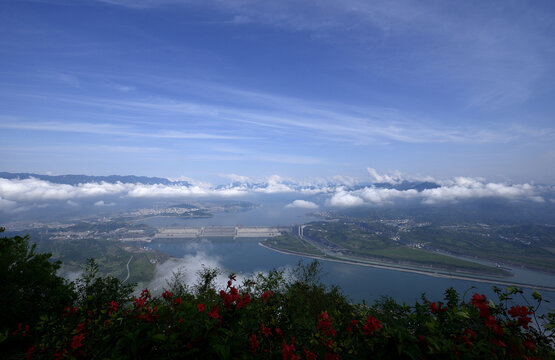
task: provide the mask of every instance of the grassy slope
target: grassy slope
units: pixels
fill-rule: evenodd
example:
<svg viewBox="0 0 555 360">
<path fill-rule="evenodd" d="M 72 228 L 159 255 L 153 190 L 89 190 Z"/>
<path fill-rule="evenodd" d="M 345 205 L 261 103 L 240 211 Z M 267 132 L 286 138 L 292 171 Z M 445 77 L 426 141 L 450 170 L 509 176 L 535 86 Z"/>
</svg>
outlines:
<svg viewBox="0 0 555 360">
<path fill-rule="evenodd" d="M 433 266 L 447 269 L 486 273 L 500 275 L 504 272 L 496 268 L 439 254 L 421 249 L 415 249 L 400 245 L 396 242 L 389 239 L 385 231 L 373 232 L 362 229 L 355 225 L 347 223 L 316 223 L 305 229 L 305 234 L 312 238 L 323 238 L 336 244 L 341 246 L 359 256 L 366 257 L 380 258 L 384 260 L 406 262 L 426 267 Z"/>
<path fill-rule="evenodd" d="M 151 257 L 161 261 L 159 254 L 132 251 L 122 248 L 120 244 L 112 241 L 99 240 L 93 239 L 84 239 L 80 240 L 73 240 L 43 241 L 39 243 L 39 251 L 44 252 L 52 252 L 52 260 L 61 260 L 63 263 L 63 270 L 72 272 L 81 271 L 88 258 L 95 258 L 99 266 L 99 270 L 102 275 L 108 275 L 116 277 L 123 280 L 127 275 L 127 270 L 126 265 L 133 254 L 133 258 L 129 265 L 130 266 L 131 276 L 128 281 L 133 282 L 145 282 L 151 280 L 154 274 L 154 269 L 155 265 L 150 262 Z"/>
<path fill-rule="evenodd" d="M 271 247 L 291 251 L 303 253 L 313 255 L 323 256 L 324 254 L 319 250 L 306 242 L 302 241 L 296 236 L 290 233 L 285 233 L 284 235 L 277 237 L 267 239 L 263 243 Z"/>
</svg>

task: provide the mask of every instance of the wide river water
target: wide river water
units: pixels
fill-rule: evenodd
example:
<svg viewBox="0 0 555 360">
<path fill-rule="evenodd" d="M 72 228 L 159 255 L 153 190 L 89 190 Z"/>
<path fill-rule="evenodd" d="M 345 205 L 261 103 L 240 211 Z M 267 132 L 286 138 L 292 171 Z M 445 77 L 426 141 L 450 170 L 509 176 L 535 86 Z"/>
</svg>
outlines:
<svg viewBox="0 0 555 360">
<path fill-rule="evenodd" d="M 324 283 L 338 285 L 351 300 L 358 302 L 365 300 L 370 303 L 382 296 L 389 296 L 400 302 L 411 304 L 420 299 L 422 292 L 431 300 L 441 300 L 447 287 L 453 287 L 462 295 L 468 290 L 467 301 L 474 292 L 483 293 L 496 300 L 491 284 L 450 278 L 441 278 L 420 274 L 328 261 L 322 261 L 323 274 L 321 278 Z M 280 253 L 263 247 L 257 244 L 261 239 L 227 240 L 205 241 L 184 240 L 178 243 L 151 243 L 151 247 L 178 258 L 206 256 L 228 271 L 232 272 L 250 274 L 258 272 L 267 272 L 272 269 L 294 268 L 300 260 L 308 264 L 312 259 L 295 255 Z M 181 219 L 173 217 L 159 217 L 147 219 L 143 222 L 155 227 L 174 226 L 228 226 L 233 225 L 256 226 L 291 225 L 295 223 L 303 223 L 316 220 L 306 214 L 306 209 L 288 209 L 283 212 L 283 206 L 260 207 L 245 212 L 216 214 L 213 218 L 195 219 Z M 513 281 L 523 282 L 555 287 L 555 277 L 543 273 L 519 269 L 514 271 Z M 544 313 L 555 307 L 555 291 L 540 290 L 541 295 L 552 303 L 543 305 L 539 313 Z M 532 289 L 524 289 L 529 298 Z"/>
</svg>

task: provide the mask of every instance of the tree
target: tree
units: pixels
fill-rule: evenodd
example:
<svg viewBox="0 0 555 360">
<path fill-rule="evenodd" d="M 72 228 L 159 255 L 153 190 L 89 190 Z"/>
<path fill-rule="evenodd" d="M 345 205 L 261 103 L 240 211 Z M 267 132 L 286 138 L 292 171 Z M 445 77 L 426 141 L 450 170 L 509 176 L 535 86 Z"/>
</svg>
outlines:
<svg viewBox="0 0 555 360">
<path fill-rule="evenodd" d="M 56 274 L 61 262 L 50 262 L 51 254 L 35 254 L 36 244 L 29 246 L 29 236 L 0 237 L 0 298 L 2 302 L 2 312 L 0 324 L 0 337 L 19 329 L 32 329 L 42 316 L 62 313 L 64 308 L 72 305 L 76 295 L 73 290 L 73 284 Z M 0 233 L 4 232 L 4 228 L 0 226 Z M 3 343 L 4 347 L 11 345 Z"/>
<path fill-rule="evenodd" d="M 90 258 L 87 262 L 84 274 L 80 278 L 76 280 L 76 288 L 78 295 L 77 304 L 88 309 L 103 308 L 112 301 L 119 303 L 123 303 L 127 301 L 136 284 L 125 284 L 120 280 L 111 276 L 106 276 L 102 277 L 98 275 L 98 265 L 94 259 Z"/>
</svg>

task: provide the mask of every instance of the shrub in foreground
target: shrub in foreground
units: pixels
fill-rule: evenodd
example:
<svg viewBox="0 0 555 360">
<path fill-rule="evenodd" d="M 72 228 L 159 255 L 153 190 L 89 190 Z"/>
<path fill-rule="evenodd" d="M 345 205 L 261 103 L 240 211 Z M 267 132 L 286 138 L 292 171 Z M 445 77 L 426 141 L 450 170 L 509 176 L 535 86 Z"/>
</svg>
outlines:
<svg viewBox="0 0 555 360">
<path fill-rule="evenodd" d="M 307 265 L 300 264 L 294 276 L 286 279 L 282 271 L 273 271 L 266 275 L 260 274 L 239 284 L 232 273 L 224 289 L 215 289 L 213 282 L 216 272 L 206 268 L 198 285 L 191 288 L 175 280 L 160 296 L 154 296 L 146 288 L 138 296 L 122 299 L 126 289 L 118 286 L 113 299 L 107 298 L 106 293 L 95 287 L 86 297 L 76 293 L 78 301 L 60 311 L 44 311 L 32 326 L 22 323 L 6 332 L 0 339 L 6 354 L 11 358 L 68 359 L 322 359 L 553 359 L 555 313 L 536 317 L 536 311 L 543 301 L 537 291 L 533 295 L 534 304 L 514 304 L 515 297 L 524 295 L 519 288 L 495 289 L 498 297 L 495 302 L 476 292 L 467 302 L 453 289 L 446 289 L 444 300 L 433 302 L 425 298 L 413 305 L 400 304 L 389 298 L 384 298 L 371 305 L 350 303 L 338 288 L 325 286 L 318 279 L 318 262 Z M 97 281 L 89 279 L 89 285 Z"/>
</svg>

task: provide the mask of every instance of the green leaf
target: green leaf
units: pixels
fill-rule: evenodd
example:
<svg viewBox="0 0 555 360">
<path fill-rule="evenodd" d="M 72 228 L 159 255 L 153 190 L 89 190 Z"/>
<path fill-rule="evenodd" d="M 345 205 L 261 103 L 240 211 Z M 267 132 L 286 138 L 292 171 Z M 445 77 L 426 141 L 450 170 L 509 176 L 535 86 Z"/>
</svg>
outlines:
<svg viewBox="0 0 555 360">
<path fill-rule="evenodd" d="M 163 334 L 155 334 L 152 336 L 153 340 L 160 342 L 164 342 L 166 338 L 167 337 Z"/>
<path fill-rule="evenodd" d="M 469 319 L 470 317 L 468 313 L 469 312 L 464 311 L 460 311 L 455 314 L 459 317 L 460 317 L 464 318 Z"/>
</svg>

